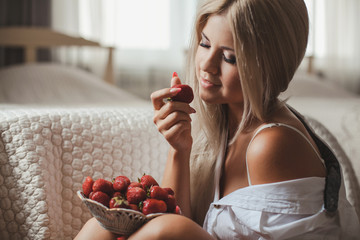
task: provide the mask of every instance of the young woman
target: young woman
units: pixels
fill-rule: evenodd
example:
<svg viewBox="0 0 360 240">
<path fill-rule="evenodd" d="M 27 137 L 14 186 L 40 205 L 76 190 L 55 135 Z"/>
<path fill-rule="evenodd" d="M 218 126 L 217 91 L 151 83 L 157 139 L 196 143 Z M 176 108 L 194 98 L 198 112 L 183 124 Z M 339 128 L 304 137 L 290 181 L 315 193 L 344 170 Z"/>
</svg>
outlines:
<svg viewBox="0 0 360 240">
<path fill-rule="evenodd" d="M 287 87 L 304 56 L 307 44 L 309 23 L 306 6 L 302 0 L 208 0 L 199 9 L 189 58 L 186 81 L 194 88 L 195 98 L 193 107 L 185 103 L 162 100 L 176 95 L 180 89 L 168 88 L 154 92 L 151 97 L 155 112 L 153 121 L 171 146 L 162 185 L 173 188 L 184 215 L 165 215 L 151 220 L 128 239 L 287 239 L 293 238 L 308 239 L 339 239 L 342 235 L 341 221 L 342 205 L 336 210 L 338 188 L 340 179 L 329 175 L 316 143 L 298 117 L 278 97 Z M 93 238 L 96 231 L 104 240 L 106 235 L 110 239 L 115 237 L 100 227 L 93 218 L 85 226 L 78 237 L 84 237 L 87 229 Z M 327 209 L 323 193 L 334 197 L 336 204 Z M 170 86 L 181 83 L 180 78 L 174 73 Z M 326 188 L 326 180 L 335 186 L 332 193 Z"/>
</svg>

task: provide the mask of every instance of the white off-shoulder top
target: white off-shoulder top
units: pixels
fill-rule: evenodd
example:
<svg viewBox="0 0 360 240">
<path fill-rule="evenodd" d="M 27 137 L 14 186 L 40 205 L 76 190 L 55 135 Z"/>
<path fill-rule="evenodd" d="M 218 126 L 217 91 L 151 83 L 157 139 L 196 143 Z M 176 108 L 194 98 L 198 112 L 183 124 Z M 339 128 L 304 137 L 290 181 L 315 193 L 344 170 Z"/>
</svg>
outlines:
<svg viewBox="0 0 360 240">
<path fill-rule="evenodd" d="M 215 180 L 215 192 L 214 199 L 208 210 L 203 226 L 214 238 L 219 239 L 324 239 L 360 239 L 360 226 L 355 211 L 348 202 L 343 193 L 339 198 L 338 210 L 334 213 L 328 213 L 324 207 L 324 200 L 325 178 L 317 177 L 311 177 L 267 184 L 252 185 L 248 171 L 249 186 L 237 190 L 227 195 L 220 199 L 219 194 L 220 190 L 219 186 L 221 169 L 223 163 L 226 143 L 224 143 L 223 151 L 219 154 L 216 165 Z M 296 131 L 308 140 L 300 131 L 289 125 L 274 123 L 265 125 L 256 132 L 253 138 L 262 130 L 269 127 L 288 127 Z"/>
</svg>

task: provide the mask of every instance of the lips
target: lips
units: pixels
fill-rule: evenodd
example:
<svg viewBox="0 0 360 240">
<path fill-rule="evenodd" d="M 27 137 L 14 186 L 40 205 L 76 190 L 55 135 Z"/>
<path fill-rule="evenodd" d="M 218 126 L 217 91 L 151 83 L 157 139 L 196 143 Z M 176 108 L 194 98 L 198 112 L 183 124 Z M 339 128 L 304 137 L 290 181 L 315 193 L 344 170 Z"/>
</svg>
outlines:
<svg viewBox="0 0 360 240">
<path fill-rule="evenodd" d="M 206 88 L 217 87 L 218 87 L 222 84 L 218 84 L 205 78 L 200 78 L 200 83 L 202 87 Z"/>
</svg>

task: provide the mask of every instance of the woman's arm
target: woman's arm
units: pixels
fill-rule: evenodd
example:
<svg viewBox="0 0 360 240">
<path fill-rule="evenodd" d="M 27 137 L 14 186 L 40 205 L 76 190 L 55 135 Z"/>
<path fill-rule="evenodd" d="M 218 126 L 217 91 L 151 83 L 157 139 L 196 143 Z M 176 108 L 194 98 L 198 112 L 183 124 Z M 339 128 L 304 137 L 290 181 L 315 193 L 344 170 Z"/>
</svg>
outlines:
<svg viewBox="0 0 360 240">
<path fill-rule="evenodd" d="M 190 217 L 190 177 L 189 162 L 193 139 L 191 135 L 191 121 L 190 114 L 195 113 L 195 110 L 186 103 L 171 101 L 165 103 L 163 99 L 175 96 L 179 91 L 179 89 L 167 88 L 154 92 L 151 96 L 152 101 L 155 111 L 153 120 L 159 131 L 163 135 L 170 145 L 170 148 L 164 174 L 162 185 L 164 187 L 170 187 L 175 191 L 177 201 L 184 215 Z M 176 76 L 172 78 L 171 86 L 181 83 L 179 78 Z"/>
<path fill-rule="evenodd" d="M 163 187 L 170 187 L 174 190 L 178 205 L 181 207 L 182 214 L 190 218 L 191 218 L 190 193 L 190 173 L 189 164 L 190 152 L 179 152 L 173 149 L 170 149 L 164 173 L 162 184 Z"/>
</svg>

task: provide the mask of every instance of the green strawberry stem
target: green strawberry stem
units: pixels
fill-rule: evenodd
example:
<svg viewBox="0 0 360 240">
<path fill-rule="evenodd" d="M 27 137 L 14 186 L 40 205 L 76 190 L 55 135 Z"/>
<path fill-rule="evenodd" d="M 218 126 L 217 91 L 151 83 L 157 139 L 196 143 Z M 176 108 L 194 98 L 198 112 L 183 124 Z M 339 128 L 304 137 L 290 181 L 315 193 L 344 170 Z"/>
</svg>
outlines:
<svg viewBox="0 0 360 240">
<path fill-rule="evenodd" d="M 143 201 L 142 201 L 140 202 L 139 202 L 138 206 L 140 211 L 142 211 L 143 207 Z"/>
</svg>

